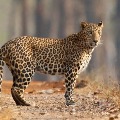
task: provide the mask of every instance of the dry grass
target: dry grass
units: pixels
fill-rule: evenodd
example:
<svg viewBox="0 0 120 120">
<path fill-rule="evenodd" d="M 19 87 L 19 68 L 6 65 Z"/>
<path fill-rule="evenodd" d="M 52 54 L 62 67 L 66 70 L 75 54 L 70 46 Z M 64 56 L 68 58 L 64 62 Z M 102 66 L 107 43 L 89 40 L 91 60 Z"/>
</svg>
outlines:
<svg viewBox="0 0 120 120">
<path fill-rule="evenodd" d="M 90 73 L 89 74 L 83 73 L 80 75 L 80 78 L 83 82 L 83 80 L 86 81 L 82 83 L 87 83 L 87 85 L 85 84 L 84 86 L 88 93 L 90 90 L 91 92 L 95 92 L 97 91 L 99 94 L 100 92 L 99 96 L 111 99 L 120 107 L 120 87 L 119 80 L 116 80 L 117 78 L 109 76 L 107 76 L 106 72 L 103 71 L 105 71 L 105 67 L 104 66 L 96 70 L 94 70 Z M 80 82 L 78 78 L 79 84 Z"/>
<path fill-rule="evenodd" d="M 102 84 L 99 82 L 99 83 L 95 81 L 96 82 L 90 82 L 92 83 L 89 82 L 87 86 L 83 89 L 83 88 L 79 90 L 79 93 L 84 95 L 85 94 L 87 93 L 88 95 L 88 93 L 97 94 L 99 97 L 111 100 L 113 100 L 116 105 L 120 107 L 120 89 L 116 87 L 118 85 L 110 87 L 106 85 Z"/>
<path fill-rule="evenodd" d="M 86 88 L 88 92 L 89 91 L 94 92 L 98 92 L 99 96 L 102 97 L 106 98 L 107 100 L 107 98 L 112 99 L 120 108 L 120 86 L 118 80 L 115 80 L 110 78 L 108 79 L 100 78 L 101 76 L 99 78 L 100 79 L 97 79 L 96 78 L 96 76 L 97 76 L 97 78 L 98 78 L 99 77 L 97 75 L 95 75 L 93 73 L 89 75 L 85 78 L 85 84 L 87 79 L 88 84 Z M 95 76 L 94 78 L 93 76 L 94 76 Z"/>
</svg>

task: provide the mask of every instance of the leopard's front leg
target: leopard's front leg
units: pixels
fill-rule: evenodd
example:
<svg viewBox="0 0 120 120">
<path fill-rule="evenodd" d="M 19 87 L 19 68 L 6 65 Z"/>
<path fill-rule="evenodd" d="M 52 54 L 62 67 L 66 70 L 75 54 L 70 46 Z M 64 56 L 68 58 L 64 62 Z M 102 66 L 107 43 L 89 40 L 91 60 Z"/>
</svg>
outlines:
<svg viewBox="0 0 120 120">
<path fill-rule="evenodd" d="M 66 89 L 65 94 L 66 104 L 67 106 L 72 105 L 76 104 L 75 103 L 73 99 L 72 98 L 73 91 L 75 87 L 76 81 L 77 72 L 74 71 L 76 70 L 70 69 L 69 70 L 65 75 L 65 83 Z"/>
</svg>

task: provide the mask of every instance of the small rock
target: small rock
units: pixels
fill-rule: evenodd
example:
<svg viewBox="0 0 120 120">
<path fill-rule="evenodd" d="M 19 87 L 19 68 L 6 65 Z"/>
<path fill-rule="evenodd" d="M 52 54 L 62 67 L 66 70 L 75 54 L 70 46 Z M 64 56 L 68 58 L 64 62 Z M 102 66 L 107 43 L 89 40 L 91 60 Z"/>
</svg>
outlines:
<svg viewBox="0 0 120 120">
<path fill-rule="evenodd" d="M 39 106 L 35 106 L 35 108 L 39 108 Z"/>
<path fill-rule="evenodd" d="M 101 94 L 101 91 L 99 90 L 95 90 L 97 91 L 93 92 L 94 95 Z"/>
<path fill-rule="evenodd" d="M 50 94 L 54 93 L 54 90 L 52 89 L 47 89 L 49 90 L 45 90 L 37 91 L 37 93 L 42 94 Z"/>
<path fill-rule="evenodd" d="M 120 111 L 116 108 L 115 108 L 111 110 L 110 109 L 110 113 L 117 113 L 115 112 Z"/>
<path fill-rule="evenodd" d="M 22 112 L 20 112 L 17 114 L 22 115 Z"/>
<path fill-rule="evenodd" d="M 45 94 L 46 92 L 46 90 L 40 90 L 42 91 L 37 91 L 38 94 Z"/>
<path fill-rule="evenodd" d="M 98 106 L 100 105 L 100 102 L 96 100 L 95 102 L 94 100 L 94 104 Z"/>
<path fill-rule="evenodd" d="M 57 92 L 60 92 L 62 90 L 59 88 L 55 88 L 56 93 Z"/>
<path fill-rule="evenodd" d="M 36 92 L 35 90 L 28 92 L 28 94 L 32 94 Z"/>
<path fill-rule="evenodd" d="M 95 93 L 89 92 L 87 96 L 87 97 L 92 98 L 94 94 Z"/>
<path fill-rule="evenodd" d="M 109 115 L 111 113 L 107 112 L 102 112 L 102 115 Z"/>
<path fill-rule="evenodd" d="M 39 114 L 43 115 L 47 114 L 45 112 L 40 112 Z"/>
<path fill-rule="evenodd" d="M 109 117 L 109 120 L 114 120 L 114 118 L 113 117 Z"/>
<path fill-rule="evenodd" d="M 72 115 L 76 114 L 76 110 L 74 109 L 73 108 L 70 112 L 71 116 Z"/>
<path fill-rule="evenodd" d="M 55 90 L 50 89 L 46 90 L 47 95 L 48 94 L 51 94 L 55 92 L 53 91 Z"/>
<path fill-rule="evenodd" d="M 37 105 L 35 104 L 37 103 L 33 102 L 32 101 L 31 106 L 35 107 Z"/>
</svg>

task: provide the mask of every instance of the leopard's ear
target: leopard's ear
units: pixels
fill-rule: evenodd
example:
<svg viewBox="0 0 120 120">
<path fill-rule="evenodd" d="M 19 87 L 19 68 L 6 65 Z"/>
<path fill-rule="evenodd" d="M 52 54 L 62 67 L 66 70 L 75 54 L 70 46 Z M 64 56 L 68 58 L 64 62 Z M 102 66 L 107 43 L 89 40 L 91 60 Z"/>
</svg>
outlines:
<svg viewBox="0 0 120 120">
<path fill-rule="evenodd" d="M 81 28 L 84 29 L 87 25 L 87 23 L 85 22 L 81 22 Z"/>
<path fill-rule="evenodd" d="M 103 27 L 103 22 L 102 21 L 98 23 L 98 25 L 99 27 Z"/>
</svg>

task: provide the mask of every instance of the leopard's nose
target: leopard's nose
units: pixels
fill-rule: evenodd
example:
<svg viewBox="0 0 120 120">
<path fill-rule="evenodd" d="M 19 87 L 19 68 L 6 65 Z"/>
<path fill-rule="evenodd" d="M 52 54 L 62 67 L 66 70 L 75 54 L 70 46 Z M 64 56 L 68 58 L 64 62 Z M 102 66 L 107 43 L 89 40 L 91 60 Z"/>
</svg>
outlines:
<svg viewBox="0 0 120 120">
<path fill-rule="evenodd" d="M 93 40 L 93 42 L 97 43 L 99 41 L 97 40 Z"/>
</svg>

